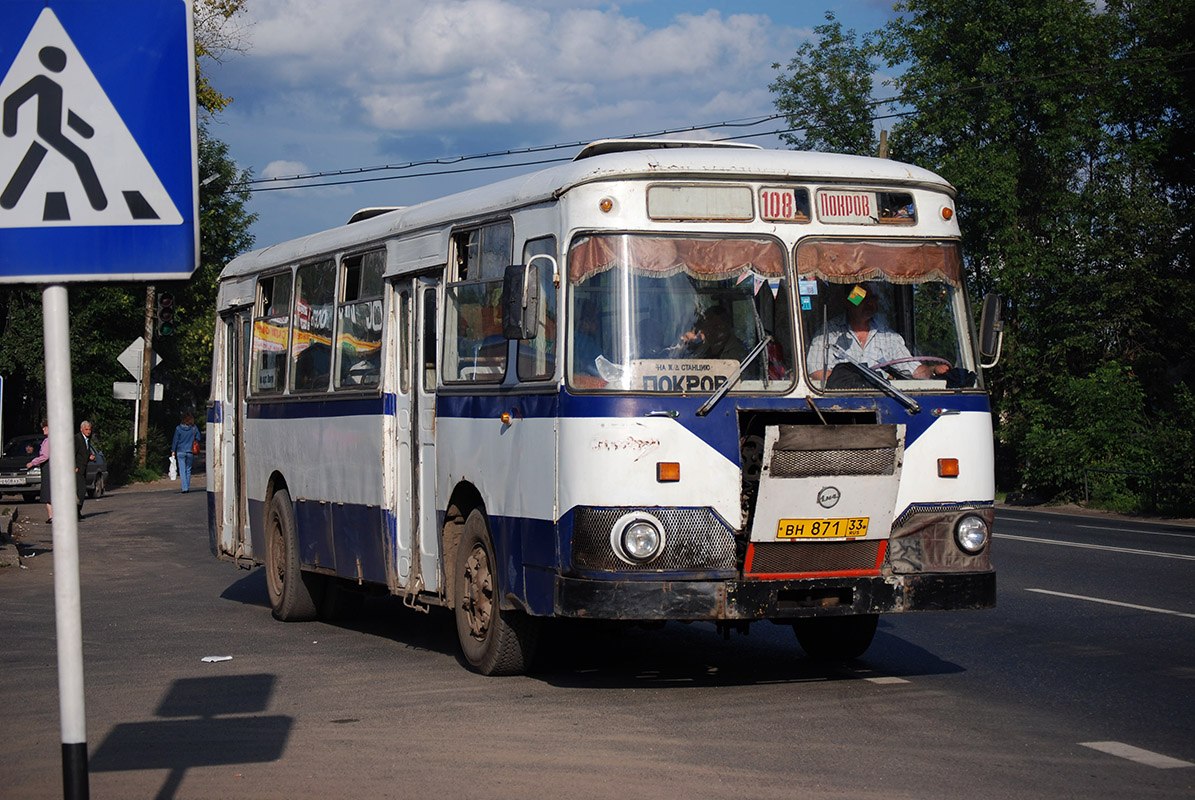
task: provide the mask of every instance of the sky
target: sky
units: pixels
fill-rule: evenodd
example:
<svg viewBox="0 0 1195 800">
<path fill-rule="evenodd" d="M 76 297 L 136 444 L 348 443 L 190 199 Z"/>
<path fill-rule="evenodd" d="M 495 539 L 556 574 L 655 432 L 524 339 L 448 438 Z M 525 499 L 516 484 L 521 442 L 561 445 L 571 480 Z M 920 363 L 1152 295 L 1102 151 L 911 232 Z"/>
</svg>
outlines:
<svg viewBox="0 0 1195 800">
<path fill-rule="evenodd" d="M 756 119 L 776 113 L 768 86 L 778 75 L 772 64 L 786 64 L 831 11 L 844 26 L 862 33 L 880 28 L 892 15 L 891 0 L 758 0 L 631 0 L 619 3 L 578 0 L 252 0 L 227 30 L 243 47 L 203 66 L 214 87 L 234 102 L 208 122 L 210 132 L 229 146 L 229 156 L 257 179 L 248 208 L 259 216 L 251 230 L 258 248 L 343 224 L 358 208 L 408 205 L 543 168 L 545 159 L 571 159 L 586 141 Z M 775 133 L 783 124 L 776 120 L 746 127 L 725 127 L 671 134 L 672 138 L 706 139 L 764 133 L 740 141 L 783 148 Z M 523 150 L 565 144 L 561 149 L 410 168 L 412 163 Z M 299 182 L 294 176 L 344 172 Z"/>
</svg>

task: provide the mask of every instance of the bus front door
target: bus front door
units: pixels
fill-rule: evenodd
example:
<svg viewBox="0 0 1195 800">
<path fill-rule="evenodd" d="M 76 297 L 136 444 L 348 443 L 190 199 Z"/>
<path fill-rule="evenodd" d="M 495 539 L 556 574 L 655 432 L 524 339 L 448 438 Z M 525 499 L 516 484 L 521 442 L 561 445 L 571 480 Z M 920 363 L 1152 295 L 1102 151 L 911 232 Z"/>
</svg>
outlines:
<svg viewBox="0 0 1195 800">
<path fill-rule="evenodd" d="M 415 447 L 412 462 L 415 470 L 416 508 L 415 514 L 418 546 L 418 560 L 423 588 L 430 592 L 440 592 L 439 545 L 439 529 L 436 502 L 436 469 L 435 446 L 436 417 L 437 345 L 437 318 L 439 281 L 433 278 L 421 277 L 415 280 L 417 296 L 417 311 L 415 320 L 417 357 L 413 360 L 415 405 Z"/>
<path fill-rule="evenodd" d="M 395 399 L 395 503 L 398 586 L 411 598 L 421 592 L 438 593 L 440 581 L 438 563 L 438 517 L 436 510 L 435 431 L 438 280 L 421 277 L 397 282 L 394 287 L 396 302 L 396 369 L 399 377 Z"/>
<path fill-rule="evenodd" d="M 253 554 L 249 535 L 243 460 L 244 456 L 243 437 L 245 414 L 244 391 L 246 384 L 244 371 L 247 367 L 250 325 L 249 312 L 244 312 L 223 317 L 223 373 L 219 378 L 222 385 L 217 396 L 221 400 L 216 421 L 219 425 L 219 441 L 209 441 L 213 468 L 208 477 L 212 484 L 217 520 L 213 533 L 217 538 L 215 544 L 219 554 L 231 556 L 238 561 L 243 557 L 262 559 L 264 554 Z"/>
</svg>

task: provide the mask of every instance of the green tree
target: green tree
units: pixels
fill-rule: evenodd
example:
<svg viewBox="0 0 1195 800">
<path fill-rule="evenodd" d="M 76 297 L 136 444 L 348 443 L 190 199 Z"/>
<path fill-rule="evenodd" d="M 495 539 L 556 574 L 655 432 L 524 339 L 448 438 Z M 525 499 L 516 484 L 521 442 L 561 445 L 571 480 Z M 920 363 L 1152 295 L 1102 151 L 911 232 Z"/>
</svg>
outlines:
<svg viewBox="0 0 1195 800">
<path fill-rule="evenodd" d="M 1118 377 L 1125 393 L 1142 390 L 1141 423 L 1147 428 L 1176 403 L 1175 384 L 1191 364 L 1192 315 L 1169 310 L 1192 308 L 1190 156 L 1180 143 L 1190 132 L 1192 2 L 1109 2 L 1100 11 L 1082 0 L 1018 2 L 907 0 L 883 36 L 890 64 L 908 64 L 895 83 L 913 113 L 893 131 L 893 154 L 940 171 L 959 188 L 960 217 L 977 290 L 995 288 L 1009 300 L 1009 357 L 993 383 L 1006 468 L 1027 488 L 1047 495 L 1076 496 L 1082 484 L 1076 473 L 1047 475 L 1042 463 L 1059 455 L 1047 445 L 1063 430 L 1080 445 L 1071 452 L 1110 469 L 1141 470 L 1146 466 L 1135 455 L 1136 423 L 1107 409 L 1120 426 L 1072 425 L 1079 413 L 1077 386 L 1090 391 L 1094 374 L 1105 388 Z M 1111 366 L 1132 365 L 1127 373 Z"/>
<path fill-rule="evenodd" d="M 193 25 L 197 66 L 196 105 L 209 114 L 215 114 L 227 107 L 233 98 L 223 95 L 212 86 L 202 68 L 205 58 L 220 64 L 229 54 L 246 52 L 247 42 L 237 19 L 243 14 L 247 0 L 193 0 Z"/>
<path fill-rule="evenodd" d="M 935 170 L 955 184 L 973 297 L 995 289 L 1007 299 L 1006 359 L 989 377 L 996 412 L 1000 485 L 1055 497 L 1079 497 L 1084 466 L 1171 476 L 1172 483 L 1191 485 L 1191 450 L 1195 421 L 1188 413 L 1195 370 L 1189 343 L 1195 336 L 1195 283 L 1192 279 L 1195 177 L 1190 147 L 1195 78 L 1195 0 L 1108 0 L 1098 6 L 1082 0 L 902 0 L 893 23 L 863 39 L 900 72 L 892 81 L 903 119 L 892 128 L 892 156 Z M 830 119 L 835 98 L 827 93 L 776 82 L 780 110 L 807 108 L 810 119 Z M 858 67 L 813 60 L 809 44 L 793 60 L 807 70 L 838 69 L 843 75 L 817 79 L 833 86 L 844 82 Z M 1105 398 L 1103 418 L 1090 407 L 1092 397 Z"/>
<path fill-rule="evenodd" d="M 875 107 L 871 95 L 878 49 L 869 34 L 859 43 L 854 29 L 844 31 L 832 12 L 826 12 L 826 24 L 814 28 L 818 41 L 803 44 L 785 69 L 778 62 L 772 66 L 781 73 L 769 87 L 776 95 L 775 106 L 786 115 L 791 132 L 781 134 L 781 138 L 796 149 L 838 152 L 860 155 L 874 155 L 877 145 L 874 123 Z"/>
<path fill-rule="evenodd" d="M 173 293 L 176 301 L 178 322 L 174 335 L 155 338 L 154 347 L 169 367 L 171 401 L 162 407 L 170 413 L 162 424 L 172 424 L 180 410 L 202 409 L 207 399 L 215 321 L 216 285 L 220 271 L 229 260 L 253 246 L 253 238 L 248 229 L 258 216 L 246 210 L 250 195 L 246 186 L 251 173 L 239 169 L 229 156 L 227 145 L 210 134 L 206 125 L 201 124 L 199 130 L 199 175 L 213 180 L 200 189 L 199 206 L 201 241 L 200 264 L 188 281 L 159 284 L 156 289 Z"/>
</svg>

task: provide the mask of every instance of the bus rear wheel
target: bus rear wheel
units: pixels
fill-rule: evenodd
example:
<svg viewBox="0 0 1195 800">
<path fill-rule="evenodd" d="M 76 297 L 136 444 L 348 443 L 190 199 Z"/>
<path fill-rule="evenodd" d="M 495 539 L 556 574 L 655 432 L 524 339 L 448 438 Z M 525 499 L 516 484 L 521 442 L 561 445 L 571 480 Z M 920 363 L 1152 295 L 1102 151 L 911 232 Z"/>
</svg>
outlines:
<svg viewBox="0 0 1195 800">
<path fill-rule="evenodd" d="M 503 610 L 500 606 L 501 593 L 498 564 L 484 515 L 479 509 L 473 509 L 468 516 L 457 551 L 455 570 L 455 615 L 458 637 L 464 657 L 473 669 L 485 675 L 505 675 L 522 674 L 530 666 L 538 633 L 537 620 L 515 610 Z"/>
<path fill-rule="evenodd" d="M 870 646 L 878 625 L 878 614 L 828 617 L 820 617 L 796 620 L 793 625 L 797 640 L 808 656 L 814 660 L 824 662 L 849 660 L 861 656 Z"/>
<path fill-rule="evenodd" d="M 274 617 L 282 621 L 306 621 L 315 619 L 324 576 L 301 572 L 298 544 L 292 503 L 287 491 L 279 490 L 273 495 L 267 511 L 266 532 L 267 543 L 266 562 L 266 575 L 269 598 Z"/>
</svg>

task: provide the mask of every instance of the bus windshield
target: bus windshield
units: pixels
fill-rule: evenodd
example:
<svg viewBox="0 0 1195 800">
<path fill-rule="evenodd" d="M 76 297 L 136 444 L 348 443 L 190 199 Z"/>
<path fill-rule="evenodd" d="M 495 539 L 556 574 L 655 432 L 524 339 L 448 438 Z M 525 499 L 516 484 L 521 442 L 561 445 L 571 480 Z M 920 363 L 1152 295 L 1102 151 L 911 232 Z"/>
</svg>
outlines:
<svg viewBox="0 0 1195 800">
<path fill-rule="evenodd" d="M 790 389 L 795 375 L 792 341 L 793 329 L 783 247 L 775 239 L 739 237 L 686 237 L 638 234 L 595 234 L 577 238 L 570 248 L 568 266 L 570 290 L 569 383 L 579 389 L 707 395 L 727 383 L 750 352 L 766 337 L 772 337 L 764 351 L 748 365 L 734 391 L 781 392 Z"/>
<path fill-rule="evenodd" d="M 876 388 L 859 370 L 860 363 L 875 370 L 896 387 L 906 389 L 951 389 L 977 386 L 978 377 L 971 349 L 961 276 L 961 260 L 956 242 L 858 240 L 806 240 L 797 247 L 798 294 L 801 306 L 805 366 L 809 379 L 817 388 L 851 390 Z"/>
</svg>

